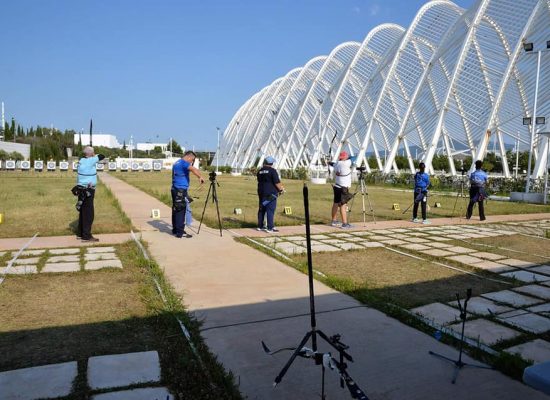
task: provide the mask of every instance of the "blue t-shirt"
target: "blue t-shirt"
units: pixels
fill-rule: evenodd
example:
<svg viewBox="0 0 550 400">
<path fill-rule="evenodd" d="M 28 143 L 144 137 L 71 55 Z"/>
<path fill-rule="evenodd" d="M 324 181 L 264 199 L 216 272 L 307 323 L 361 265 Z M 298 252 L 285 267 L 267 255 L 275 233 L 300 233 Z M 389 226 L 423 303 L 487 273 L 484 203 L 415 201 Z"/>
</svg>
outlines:
<svg viewBox="0 0 550 400">
<path fill-rule="evenodd" d="M 257 175 L 258 187 L 258 195 L 262 197 L 266 197 L 272 195 L 278 195 L 278 190 L 276 184 L 280 183 L 279 176 L 275 168 L 264 166 L 258 171 Z"/>
<path fill-rule="evenodd" d="M 87 187 L 89 186 L 94 187 L 97 185 L 97 175 L 96 164 L 100 161 L 98 156 L 93 157 L 85 158 L 81 158 L 78 165 L 77 174 L 77 185 Z"/>
<path fill-rule="evenodd" d="M 189 168 L 191 165 L 189 162 L 183 159 L 179 159 L 173 166 L 172 171 L 172 186 L 176 189 L 189 189 Z"/>
<path fill-rule="evenodd" d="M 488 177 L 485 171 L 478 169 L 480 170 L 476 170 L 470 174 L 470 182 L 472 187 L 485 187 L 486 182 L 487 184 Z"/>
<path fill-rule="evenodd" d="M 427 189 L 430 184 L 429 176 L 427 173 L 417 172 L 415 175 L 415 192 L 417 189 L 423 191 L 427 190 Z"/>
</svg>

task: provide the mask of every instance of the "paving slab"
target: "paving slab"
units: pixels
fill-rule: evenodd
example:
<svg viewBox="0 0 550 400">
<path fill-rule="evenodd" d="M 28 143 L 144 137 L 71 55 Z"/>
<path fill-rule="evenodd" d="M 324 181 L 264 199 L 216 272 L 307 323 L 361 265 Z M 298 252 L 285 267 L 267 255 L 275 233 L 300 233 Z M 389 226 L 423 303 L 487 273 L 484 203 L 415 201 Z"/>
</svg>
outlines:
<svg viewBox="0 0 550 400">
<path fill-rule="evenodd" d="M 80 253 L 80 249 L 78 248 L 60 248 L 56 249 L 50 249 L 48 250 L 50 254 L 56 255 L 65 254 L 76 254 Z"/>
<path fill-rule="evenodd" d="M 324 239 L 330 239 L 330 237 L 326 235 L 318 234 L 314 234 L 316 235 L 311 235 L 311 239 L 315 240 Z"/>
<path fill-rule="evenodd" d="M 41 273 L 52 273 L 73 272 L 77 272 L 81 270 L 80 263 L 74 262 L 68 262 L 64 263 L 46 263 L 44 267 L 42 268 Z"/>
<path fill-rule="evenodd" d="M 380 241 L 386 244 L 393 245 L 399 245 L 406 244 L 410 243 L 399 239 L 390 239 L 392 240 L 388 240 Z"/>
<path fill-rule="evenodd" d="M 468 265 L 476 264 L 482 262 L 483 260 L 478 258 L 467 255 L 457 255 L 453 256 L 449 256 L 445 258 Z M 450 250 L 452 249 L 447 249 Z"/>
<path fill-rule="evenodd" d="M 348 243 L 350 242 L 346 243 L 338 244 L 337 246 L 344 250 L 345 250 L 364 249 L 365 247 L 359 244 L 353 243 Z"/>
<path fill-rule="evenodd" d="M 465 336 L 466 336 L 475 340 L 479 340 L 483 343 L 490 346 L 502 340 L 508 340 L 520 335 L 522 334 L 515 330 L 496 323 L 485 319 L 475 319 L 477 320 L 467 321 L 465 325 Z M 460 333 L 462 328 L 462 323 L 457 323 L 448 327 Z"/>
<path fill-rule="evenodd" d="M 431 248 L 427 246 L 422 244 L 409 244 L 407 245 L 401 245 L 400 247 L 410 250 L 420 251 L 423 250 L 428 250 Z"/>
<path fill-rule="evenodd" d="M 285 236 L 283 238 L 289 241 L 300 241 L 305 239 L 305 236 Z"/>
<path fill-rule="evenodd" d="M 509 272 L 503 273 L 500 275 L 512 278 L 525 282 L 539 282 L 550 281 L 550 277 L 545 275 L 539 274 L 533 272 L 522 270 L 517 270 Z"/>
<path fill-rule="evenodd" d="M 329 252 L 340 251 L 340 249 L 336 247 L 332 246 L 328 244 L 317 244 L 313 245 L 312 243 L 312 251 L 315 252 Z"/>
<path fill-rule="evenodd" d="M 538 305 L 529 307 L 528 306 L 527 310 L 536 313 L 540 313 L 547 316 L 550 316 L 550 303 L 546 303 Z"/>
<path fill-rule="evenodd" d="M 24 256 L 22 257 L 29 256 L 33 256 L 42 255 L 47 250 L 43 249 L 40 249 L 36 250 L 26 250 L 22 252 L 21 252 L 20 256 Z M 0 258 L 4 253 L 5 252 L 0 252 Z"/>
<path fill-rule="evenodd" d="M 354 242 L 367 242 L 367 239 L 364 237 L 351 236 L 351 237 L 346 238 L 347 241 Z"/>
<path fill-rule="evenodd" d="M 428 244 L 427 245 L 434 248 L 443 249 L 451 247 L 453 247 L 454 246 L 447 243 L 437 242 L 432 242 Z"/>
<path fill-rule="evenodd" d="M 443 242 L 447 241 L 451 241 L 452 239 L 446 237 L 440 236 L 434 236 L 436 237 L 432 237 L 432 241 Z"/>
<path fill-rule="evenodd" d="M 384 244 L 377 242 L 363 242 L 362 245 L 367 248 L 373 248 L 384 247 Z"/>
<path fill-rule="evenodd" d="M 538 273 L 547 274 L 545 275 L 550 275 L 550 266 L 548 265 L 538 265 L 540 266 L 529 267 L 528 270 L 531 271 Z"/>
<path fill-rule="evenodd" d="M 535 340 L 505 349 L 505 351 L 512 354 L 516 354 L 520 355 L 523 359 L 532 361 L 536 364 L 544 362 L 550 360 L 550 343 L 544 340 L 540 339 L 535 339 Z"/>
<path fill-rule="evenodd" d="M 459 246 L 451 246 L 453 247 L 449 247 L 445 250 L 449 251 L 453 251 L 451 252 L 462 254 L 471 253 L 472 251 L 472 249 L 467 248 Z"/>
<path fill-rule="evenodd" d="M 550 287 L 542 286 L 543 285 L 538 285 L 532 284 L 534 285 L 528 285 L 514 288 L 513 290 L 516 291 L 529 295 L 548 300 L 550 300 Z"/>
<path fill-rule="evenodd" d="M 50 257 L 47 260 L 48 263 L 67 262 L 79 262 L 80 260 L 80 256 L 78 255 L 64 255 L 60 256 L 56 256 Z"/>
<path fill-rule="evenodd" d="M 118 256 L 114 253 L 93 253 L 91 254 L 85 254 L 85 259 L 86 261 L 105 260 L 113 260 L 118 259 Z"/>
<path fill-rule="evenodd" d="M 377 241 L 386 240 L 390 240 L 391 238 L 386 236 L 374 235 L 369 237 L 369 240 Z"/>
<path fill-rule="evenodd" d="M 450 255 L 455 254 L 441 249 L 430 249 L 432 250 L 427 250 L 421 251 L 421 253 L 436 257 L 441 257 Z"/>
<path fill-rule="evenodd" d="M 107 260 L 89 261 L 85 263 L 84 268 L 86 270 L 96 270 L 106 268 L 123 268 L 121 261 L 117 259 L 118 260 Z"/>
<path fill-rule="evenodd" d="M 348 243 L 344 240 L 338 239 L 327 239 L 325 240 L 320 240 L 321 243 L 333 244 L 336 245 L 344 243 Z"/>
<path fill-rule="evenodd" d="M 154 388 L 145 388 L 112 392 L 108 393 L 100 394 L 92 396 L 92 400 L 175 400 L 175 397 L 169 392 L 167 388 L 163 387 L 158 387 Z"/>
<path fill-rule="evenodd" d="M 484 259 L 493 261 L 502 259 L 506 258 L 505 256 L 498 254 L 491 253 L 487 252 L 474 252 L 476 253 L 471 253 L 472 256 Z"/>
<path fill-rule="evenodd" d="M 353 237 L 353 235 L 349 233 L 335 233 L 331 234 L 331 236 L 339 238 L 348 238 Z"/>
<path fill-rule="evenodd" d="M 88 254 L 97 253 L 111 253 L 116 251 L 117 250 L 113 247 L 110 246 L 106 247 L 91 247 L 87 248 L 87 252 Z"/>
<path fill-rule="evenodd" d="M 30 258 L 23 258 L 21 259 L 19 258 L 14 261 L 13 261 L 12 265 L 25 265 L 36 264 L 39 262 L 40 258 L 38 257 L 34 257 Z"/>
<path fill-rule="evenodd" d="M 28 400 L 54 398 L 67 396 L 71 393 L 73 382 L 77 375 L 77 362 L 72 362 L 46 365 L 3 372 L 0 372 L 0 398 L 4 400 Z"/>
<path fill-rule="evenodd" d="M 382 235 L 391 234 L 392 232 L 393 231 L 383 229 L 380 229 L 372 231 L 374 234 L 378 234 Z"/>
<path fill-rule="evenodd" d="M 518 307 L 522 307 L 536 304 L 541 302 L 541 299 L 536 299 L 532 297 L 523 295 L 509 290 L 502 290 L 502 291 L 487 293 L 480 295 L 486 298 L 496 301 L 496 302 L 508 304 Z"/>
<path fill-rule="evenodd" d="M 506 318 L 504 321 L 509 324 L 516 326 L 526 331 L 527 331 L 539 334 L 550 330 L 550 319 L 541 316 L 536 314 L 528 313 L 522 313 L 524 314 Z"/>
<path fill-rule="evenodd" d="M 129 386 L 135 384 L 147 383 L 160 381 L 161 375 L 159 357 L 157 351 L 149 351 L 145 352 L 141 352 L 91 357 L 88 360 L 88 368 L 87 373 L 89 386 L 93 389 L 105 389 Z"/>
<path fill-rule="evenodd" d="M 530 262 L 521 260 L 514 259 L 507 258 L 499 260 L 499 263 L 505 264 L 510 266 L 517 267 L 525 268 L 535 266 L 539 264 Z"/>
<path fill-rule="evenodd" d="M 37 269 L 36 265 L 18 265 L 16 266 L 12 266 L 8 271 L 7 267 L 4 267 L 0 268 L 0 274 L 5 274 L 12 275 L 16 275 L 33 274 L 37 273 Z"/>
<path fill-rule="evenodd" d="M 481 269 L 490 271 L 496 273 L 504 272 L 514 270 L 515 268 L 492 261 L 488 260 L 483 260 L 483 261 L 471 264 L 468 265 L 470 265 Z"/>
<path fill-rule="evenodd" d="M 421 315 L 427 319 L 432 321 L 440 325 L 447 325 L 451 323 L 454 323 L 460 320 L 460 311 L 457 309 L 441 303 L 435 303 L 415 308 L 410 311 Z"/>
<path fill-rule="evenodd" d="M 472 297 L 468 303 L 468 311 L 472 313 L 483 315 L 498 314 L 511 311 L 514 309 L 509 307 L 502 305 L 497 304 L 491 300 L 480 297 Z M 457 303 L 455 302 L 449 302 L 449 304 L 454 305 Z"/>
</svg>

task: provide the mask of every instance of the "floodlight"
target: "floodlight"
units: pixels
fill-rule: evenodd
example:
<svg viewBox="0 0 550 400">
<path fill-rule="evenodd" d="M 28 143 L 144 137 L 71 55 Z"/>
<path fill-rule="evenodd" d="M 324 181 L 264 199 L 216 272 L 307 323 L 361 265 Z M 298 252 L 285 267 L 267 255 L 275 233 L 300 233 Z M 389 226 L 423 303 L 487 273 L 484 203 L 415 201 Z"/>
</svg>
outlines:
<svg viewBox="0 0 550 400">
<path fill-rule="evenodd" d="M 523 125 L 531 125 L 532 121 L 532 118 L 530 117 L 524 117 L 523 120 Z"/>
<path fill-rule="evenodd" d="M 544 125 L 545 123 L 545 117 L 536 117 L 535 121 L 536 125 Z"/>
<path fill-rule="evenodd" d="M 524 42 L 523 45 L 524 49 L 526 52 L 530 52 L 533 51 L 534 48 L 533 43 L 528 43 Z"/>
</svg>

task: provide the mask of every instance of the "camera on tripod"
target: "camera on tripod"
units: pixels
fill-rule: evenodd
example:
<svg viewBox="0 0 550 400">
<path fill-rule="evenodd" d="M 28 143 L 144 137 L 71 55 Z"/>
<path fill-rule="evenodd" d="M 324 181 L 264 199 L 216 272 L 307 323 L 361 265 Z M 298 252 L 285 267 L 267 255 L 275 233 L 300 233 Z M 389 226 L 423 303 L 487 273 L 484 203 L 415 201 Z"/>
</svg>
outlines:
<svg viewBox="0 0 550 400">
<path fill-rule="evenodd" d="M 355 170 L 362 172 L 366 171 L 366 166 L 360 166 L 355 168 L 357 169 Z"/>
<path fill-rule="evenodd" d="M 217 175 L 215 171 L 211 171 L 209 174 L 209 179 L 211 182 L 215 182 L 216 181 L 216 177 Z"/>
</svg>

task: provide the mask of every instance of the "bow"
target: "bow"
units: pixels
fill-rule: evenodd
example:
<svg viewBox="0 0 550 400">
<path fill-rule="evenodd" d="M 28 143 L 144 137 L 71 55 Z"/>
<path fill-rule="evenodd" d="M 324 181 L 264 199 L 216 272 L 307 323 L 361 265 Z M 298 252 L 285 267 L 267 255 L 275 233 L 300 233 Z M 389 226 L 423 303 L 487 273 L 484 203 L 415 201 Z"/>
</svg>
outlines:
<svg viewBox="0 0 550 400">
<path fill-rule="evenodd" d="M 329 152 L 328 156 L 327 167 L 328 174 L 330 177 L 330 163 L 332 160 L 332 146 L 338 134 L 337 130 L 335 130 L 335 133 L 330 143 L 329 148 Z"/>
</svg>

